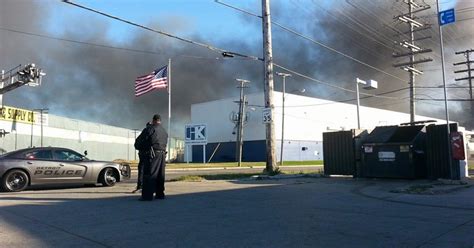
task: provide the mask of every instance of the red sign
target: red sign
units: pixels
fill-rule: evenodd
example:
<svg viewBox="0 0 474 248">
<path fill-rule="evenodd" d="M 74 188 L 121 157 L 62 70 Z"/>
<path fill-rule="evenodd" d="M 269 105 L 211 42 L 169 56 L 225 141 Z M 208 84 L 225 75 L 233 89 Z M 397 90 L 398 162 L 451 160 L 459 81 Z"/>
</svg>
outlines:
<svg viewBox="0 0 474 248">
<path fill-rule="evenodd" d="M 452 158 L 456 160 L 465 160 L 465 151 L 464 147 L 463 134 L 460 132 L 453 132 L 451 133 L 450 134 L 451 146 L 452 154 Z"/>
</svg>

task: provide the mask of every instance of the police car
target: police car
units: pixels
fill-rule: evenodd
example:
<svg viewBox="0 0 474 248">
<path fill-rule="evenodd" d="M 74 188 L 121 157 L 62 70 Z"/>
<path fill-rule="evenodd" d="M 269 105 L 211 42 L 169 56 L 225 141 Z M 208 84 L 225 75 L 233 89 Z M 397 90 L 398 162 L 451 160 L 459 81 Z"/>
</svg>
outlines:
<svg viewBox="0 0 474 248">
<path fill-rule="evenodd" d="M 32 185 L 61 184 L 59 185 L 74 184 L 93 184 L 100 183 L 105 186 L 112 186 L 126 178 L 130 178 L 130 167 L 127 165 L 121 165 L 117 163 L 91 160 L 84 156 L 70 149 L 57 147 L 42 147 L 38 148 L 28 148 L 6 153 L 0 156 L 0 189 L 7 192 L 16 192 L 21 191 Z"/>
</svg>

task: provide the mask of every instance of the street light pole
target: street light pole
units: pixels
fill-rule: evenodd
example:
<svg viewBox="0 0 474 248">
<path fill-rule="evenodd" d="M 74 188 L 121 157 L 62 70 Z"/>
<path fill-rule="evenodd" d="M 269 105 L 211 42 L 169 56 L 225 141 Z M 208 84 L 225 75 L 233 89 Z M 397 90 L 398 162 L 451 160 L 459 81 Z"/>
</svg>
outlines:
<svg viewBox="0 0 474 248">
<path fill-rule="evenodd" d="M 277 75 L 281 76 L 283 84 L 282 85 L 282 130 L 281 141 L 280 160 L 280 166 L 284 165 L 283 164 L 283 160 L 284 142 L 284 133 L 285 113 L 285 103 L 286 83 L 286 77 L 290 77 L 292 76 L 291 74 L 278 72 Z"/>
<path fill-rule="evenodd" d="M 441 58 L 443 83 L 444 96 L 445 112 L 446 121 L 447 129 L 447 141 L 448 161 L 448 165 L 450 169 L 450 173 L 451 179 L 455 179 L 456 178 L 454 174 L 455 171 L 452 165 L 452 159 L 451 142 L 450 133 L 449 114 L 447 96 L 447 95 L 445 68 L 444 52 L 443 35 L 442 28 L 439 20 L 438 22 L 439 34 Z M 437 11 L 438 19 L 439 17 L 440 10 L 439 5 L 439 0 L 436 0 Z"/>
<path fill-rule="evenodd" d="M 367 82 L 358 78 L 356 78 L 356 85 L 357 103 L 357 119 L 358 129 L 360 129 L 360 99 L 359 88 L 359 84 L 361 84 L 366 85 L 364 88 L 365 89 L 377 89 L 378 87 L 378 82 L 373 80 L 370 80 L 370 82 L 368 86 L 367 83 Z"/>
<path fill-rule="evenodd" d="M 356 86 L 357 102 L 357 126 L 359 130 L 360 128 L 360 102 L 359 87 L 359 83 L 366 84 L 366 82 L 357 78 L 356 81 Z"/>
</svg>

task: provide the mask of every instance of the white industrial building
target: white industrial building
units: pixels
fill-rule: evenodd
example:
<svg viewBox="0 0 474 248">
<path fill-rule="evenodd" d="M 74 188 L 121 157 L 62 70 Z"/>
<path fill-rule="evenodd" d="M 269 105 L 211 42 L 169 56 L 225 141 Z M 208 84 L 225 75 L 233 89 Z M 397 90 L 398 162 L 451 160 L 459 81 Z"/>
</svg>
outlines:
<svg viewBox="0 0 474 248">
<path fill-rule="evenodd" d="M 45 113 L 35 112 L 28 110 L 4 106 L 0 113 L 0 133 L 2 134 L 0 138 L 0 151 L 7 152 L 28 147 L 53 146 L 69 148 L 81 153 L 87 150 L 89 158 L 97 160 L 105 160 L 109 161 L 117 159 L 128 160 L 132 160 L 139 159 L 133 146 L 135 138 L 139 134 L 141 130 L 134 130 L 107 125 L 68 118 Z M 172 138 L 171 145 L 171 159 L 175 159 L 179 151 L 183 147 L 182 142 Z"/>
<path fill-rule="evenodd" d="M 285 100 L 284 161 L 323 160 L 322 143 L 322 134 L 329 131 L 357 129 L 357 109 L 356 105 L 331 101 L 287 93 Z M 232 116 L 238 114 L 238 106 L 239 98 L 235 97 L 191 105 L 191 123 L 207 124 L 207 132 L 206 161 L 216 162 L 221 161 L 235 161 L 236 124 L 232 121 Z M 243 161 L 265 161 L 265 126 L 262 121 L 262 115 L 264 99 L 263 93 L 247 94 L 246 119 L 243 134 L 244 145 L 243 152 Z M 410 121 L 409 114 L 375 108 L 360 106 L 360 113 L 361 129 L 372 129 L 377 126 L 396 125 Z M 274 101 L 275 109 L 273 118 L 275 123 L 276 149 L 277 158 L 280 158 L 280 148 L 282 133 L 282 92 L 274 92 Z M 186 157 L 192 158 L 192 162 L 203 162 L 202 146 L 197 145 L 188 150 Z M 444 125 L 446 121 L 424 116 L 416 116 L 416 121 L 429 120 L 435 120 Z"/>
</svg>

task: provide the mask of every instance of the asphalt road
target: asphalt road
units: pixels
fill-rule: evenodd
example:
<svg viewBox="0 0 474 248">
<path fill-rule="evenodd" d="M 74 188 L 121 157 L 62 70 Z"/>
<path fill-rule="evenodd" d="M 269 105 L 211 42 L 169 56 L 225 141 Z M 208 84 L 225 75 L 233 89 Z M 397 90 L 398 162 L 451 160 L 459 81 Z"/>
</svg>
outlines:
<svg viewBox="0 0 474 248">
<path fill-rule="evenodd" d="M 17 193 L 0 193 L 0 247 L 227 247 L 423 247 L 474 247 L 474 187 L 462 187 L 448 193 L 430 195 L 404 194 L 390 193 L 394 189 L 428 183 L 426 181 L 379 180 L 340 178 L 301 178 L 296 179 L 252 181 L 248 180 L 236 181 L 170 182 L 166 184 L 167 199 L 150 202 L 137 201 L 139 194 L 129 194 L 134 187 L 134 183 L 120 183 L 113 187 L 86 187 L 63 189 L 33 190 Z"/>
</svg>

